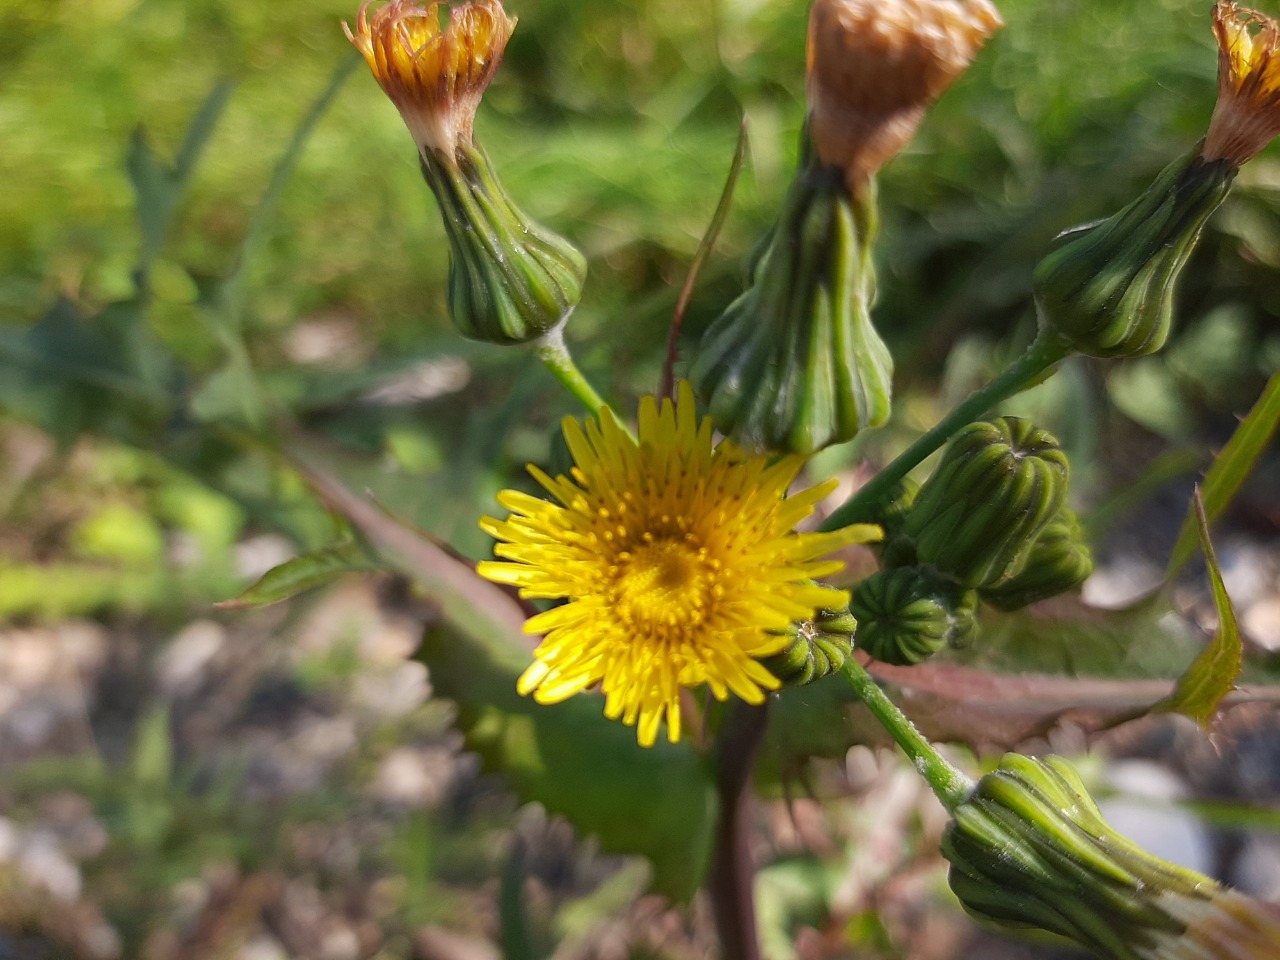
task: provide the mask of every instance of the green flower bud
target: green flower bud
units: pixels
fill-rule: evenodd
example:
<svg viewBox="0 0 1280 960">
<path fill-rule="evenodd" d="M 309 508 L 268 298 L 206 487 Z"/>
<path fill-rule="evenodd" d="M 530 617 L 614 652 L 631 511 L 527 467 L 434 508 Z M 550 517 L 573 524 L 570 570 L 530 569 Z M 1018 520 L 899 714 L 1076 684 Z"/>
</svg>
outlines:
<svg viewBox="0 0 1280 960">
<path fill-rule="evenodd" d="M 916 563 L 917 558 L 913 541 L 905 533 L 906 520 L 919 494 L 921 484 L 908 477 L 904 477 L 896 483 L 879 498 L 857 514 L 860 522 L 876 523 L 884 530 L 884 537 L 877 550 L 883 567 L 911 566 Z"/>
<path fill-rule="evenodd" d="M 452 164 L 431 153 L 425 153 L 421 169 L 439 204 L 451 249 L 448 303 L 450 316 L 456 328 L 468 338 L 502 344 L 522 343 L 537 339 L 561 325 L 580 299 L 586 272 L 586 260 L 568 241 L 533 222 L 511 202 L 496 177 L 490 161 L 478 144 L 459 144 Z"/>
<path fill-rule="evenodd" d="M 1079 353 L 1097 357 L 1131 357 L 1155 353 L 1164 343 L 1171 327 L 1174 283 L 1198 241 L 1202 225 L 1228 194 L 1237 169 L 1227 160 L 1206 161 L 1197 150 L 1167 166 L 1140 197 L 1108 219 L 1062 233 L 1035 270 L 1033 287 L 1041 325 Z"/>
<path fill-rule="evenodd" d="M 1004 580 L 979 590 L 982 600 L 1004 611 L 1017 610 L 1048 598 L 1074 590 L 1086 580 L 1094 569 L 1093 558 L 1076 515 L 1070 508 L 1064 506 L 1044 528 L 1028 550 L 1022 568 Z"/>
<path fill-rule="evenodd" d="M 883 423 L 889 414 L 892 359 L 871 323 L 869 311 L 875 290 L 870 248 L 877 227 L 873 191 L 869 186 L 855 199 L 847 192 L 842 172 L 805 157 L 792 184 L 768 246 L 752 270 L 753 282 L 705 332 L 689 377 L 717 427 L 747 449 L 807 454 L 850 439 L 861 429 Z"/>
<path fill-rule="evenodd" d="M 794 639 L 786 649 L 762 660 L 764 667 L 780 681 L 789 686 L 801 686 L 822 678 L 840 669 L 851 654 L 857 622 L 846 607 L 841 609 L 819 609 L 813 618 L 791 625 L 786 632 Z"/>
<path fill-rule="evenodd" d="M 1070 475 L 1068 460 L 1052 436 L 1023 418 L 1007 417 L 971 424 L 957 433 L 947 448 L 937 469 L 926 481 L 907 518 L 903 533 L 913 540 L 920 562 L 932 564 L 945 574 L 970 587 L 991 586 L 1017 570 L 1033 539 L 1063 505 Z"/>
<path fill-rule="evenodd" d="M 926 569 L 910 567 L 879 570 L 856 588 L 850 608 L 857 621 L 856 646 L 877 660 L 896 665 L 911 665 L 923 661 L 947 645 L 962 646 L 972 641 L 977 634 L 976 595 Z"/>
<path fill-rule="evenodd" d="M 943 837 L 942 853 L 950 863 L 949 884 L 969 914 L 1002 927 L 1042 929 L 1067 938 L 1109 960 L 1258 960 L 1275 957 L 1280 938 L 1280 910 L 1228 891 L 1209 878 L 1158 859 L 1114 831 L 1104 820 L 1073 768 L 1061 757 L 1037 760 L 1009 753 L 956 809 Z"/>
</svg>

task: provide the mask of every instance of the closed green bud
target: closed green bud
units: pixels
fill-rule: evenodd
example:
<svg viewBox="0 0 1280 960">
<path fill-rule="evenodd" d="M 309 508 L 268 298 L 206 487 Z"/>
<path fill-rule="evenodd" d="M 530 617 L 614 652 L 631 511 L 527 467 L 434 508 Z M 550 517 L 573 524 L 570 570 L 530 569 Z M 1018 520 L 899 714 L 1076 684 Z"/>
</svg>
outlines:
<svg viewBox="0 0 1280 960">
<path fill-rule="evenodd" d="M 1017 610 L 1035 603 L 1076 589 L 1090 576 L 1094 568 L 1092 555 L 1074 511 L 1064 506 L 1044 528 L 1028 550 L 1022 568 L 1005 580 L 979 590 L 982 600 L 1002 610 Z"/>
<path fill-rule="evenodd" d="M 870 248 L 876 230 L 874 196 L 870 186 L 855 199 L 847 192 L 843 172 L 805 157 L 790 188 L 768 245 L 752 268 L 752 285 L 729 306 L 703 336 L 689 377 L 719 429 L 750 450 L 807 454 L 850 439 L 862 429 L 883 423 L 889 415 L 892 359 L 871 323 L 869 311 L 875 290 Z"/>
<path fill-rule="evenodd" d="M 912 566 L 917 560 L 914 544 L 905 532 L 906 520 L 920 491 L 920 484 L 909 477 L 904 477 L 877 499 L 855 515 L 862 519 L 857 522 L 868 522 L 878 524 L 884 531 L 883 541 L 876 547 L 884 567 Z"/>
<path fill-rule="evenodd" d="M 840 669 L 851 654 L 857 622 L 847 607 L 840 609 L 819 609 L 811 619 L 791 624 L 787 631 L 792 638 L 791 644 L 784 650 L 762 660 L 763 666 L 780 681 L 789 686 L 801 686 L 822 678 Z"/>
<path fill-rule="evenodd" d="M 422 162 L 422 171 L 439 204 L 451 249 L 448 301 L 449 313 L 456 328 L 468 338 L 500 344 L 517 344 L 535 340 L 560 326 L 580 299 L 586 272 L 585 258 L 568 241 L 534 223 L 513 204 L 501 186 L 484 151 L 475 143 L 458 145 L 453 164 L 428 153 Z"/>
<path fill-rule="evenodd" d="M 896 665 L 912 665 L 925 660 L 946 646 L 964 646 L 975 638 L 978 628 L 976 617 L 977 598 L 974 593 L 940 577 L 927 569 L 901 567 L 878 571 L 856 588 L 850 608 L 857 621 L 856 646 L 877 660 Z"/>
<path fill-rule="evenodd" d="M 1197 151 L 1168 165 L 1140 197 L 1110 218 L 1063 233 L 1035 270 L 1033 286 L 1041 326 L 1078 352 L 1095 357 L 1132 357 L 1153 353 L 1162 347 L 1170 331 L 1175 281 L 1197 243 L 1203 224 L 1228 194 L 1237 169 L 1227 160 L 1206 161 Z"/>
<path fill-rule="evenodd" d="M 1063 505 L 1068 486 L 1069 463 L 1053 436 L 1023 418 L 1006 417 L 970 424 L 957 433 L 945 451 L 938 467 L 925 483 L 905 522 L 904 533 L 913 540 L 918 558 L 968 587 L 995 585 L 1017 570 L 1033 539 Z"/>
<path fill-rule="evenodd" d="M 957 806 L 943 836 L 942 853 L 951 865 L 948 883 L 966 910 L 979 919 L 1011 929 L 1034 928 L 1058 934 L 1108 960 L 1262 960 L 1275 957 L 1280 939 L 1280 910 L 1225 889 L 1207 877 L 1156 858 L 1113 830 L 1105 821 L 1073 768 L 1060 756 L 1038 760 L 1007 753 L 996 770 L 981 779 L 969 797 Z"/>
</svg>

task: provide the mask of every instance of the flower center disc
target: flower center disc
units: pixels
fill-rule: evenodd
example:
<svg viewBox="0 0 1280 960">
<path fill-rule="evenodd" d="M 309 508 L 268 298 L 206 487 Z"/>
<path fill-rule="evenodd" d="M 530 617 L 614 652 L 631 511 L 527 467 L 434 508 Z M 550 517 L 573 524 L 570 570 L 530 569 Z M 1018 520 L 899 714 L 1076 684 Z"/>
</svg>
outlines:
<svg viewBox="0 0 1280 960">
<path fill-rule="evenodd" d="M 614 610 L 623 623 L 652 632 L 679 631 L 702 624 L 708 615 L 712 597 L 706 561 L 697 547 L 682 540 L 660 540 L 640 545 L 619 557 L 618 570 L 613 592 Z"/>
</svg>

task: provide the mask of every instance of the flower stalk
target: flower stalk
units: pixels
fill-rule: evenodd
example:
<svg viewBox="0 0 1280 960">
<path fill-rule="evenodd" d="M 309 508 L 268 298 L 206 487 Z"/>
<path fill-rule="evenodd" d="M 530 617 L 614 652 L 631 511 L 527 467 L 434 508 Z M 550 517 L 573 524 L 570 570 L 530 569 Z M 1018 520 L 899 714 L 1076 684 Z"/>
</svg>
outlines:
<svg viewBox="0 0 1280 960">
<path fill-rule="evenodd" d="M 858 697 L 895 741 L 949 812 L 954 810 L 965 801 L 974 786 L 973 780 L 948 761 L 920 732 L 911 721 L 889 698 L 854 656 L 845 661 L 842 673 Z"/>
</svg>

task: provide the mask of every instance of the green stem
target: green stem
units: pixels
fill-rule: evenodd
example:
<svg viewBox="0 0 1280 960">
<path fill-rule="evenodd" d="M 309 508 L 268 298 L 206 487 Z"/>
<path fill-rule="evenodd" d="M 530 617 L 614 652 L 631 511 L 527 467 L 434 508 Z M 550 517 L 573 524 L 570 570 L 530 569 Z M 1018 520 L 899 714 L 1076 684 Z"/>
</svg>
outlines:
<svg viewBox="0 0 1280 960">
<path fill-rule="evenodd" d="M 532 344 L 536 356 L 565 387 L 575 397 L 593 414 L 597 414 L 603 408 L 609 406 L 583 375 L 574 362 L 565 343 L 561 327 L 557 326 Z"/>
<path fill-rule="evenodd" d="M 920 437 L 828 517 L 820 527 L 825 531 L 868 520 L 871 508 L 916 466 L 938 449 L 960 428 L 979 419 L 997 404 L 1020 391 L 1069 354 L 1069 348 L 1056 337 L 1040 335 L 1023 354 L 991 383 L 972 394 L 931 429 Z"/>
<path fill-rule="evenodd" d="M 858 696 L 906 754 L 922 777 L 928 782 L 936 795 L 950 813 L 968 798 L 974 786 L 973 781 L 943 757 L 889 698 L 870 675 L 853 656 L 846 660 L 842 672 Z"/>
</svg>

